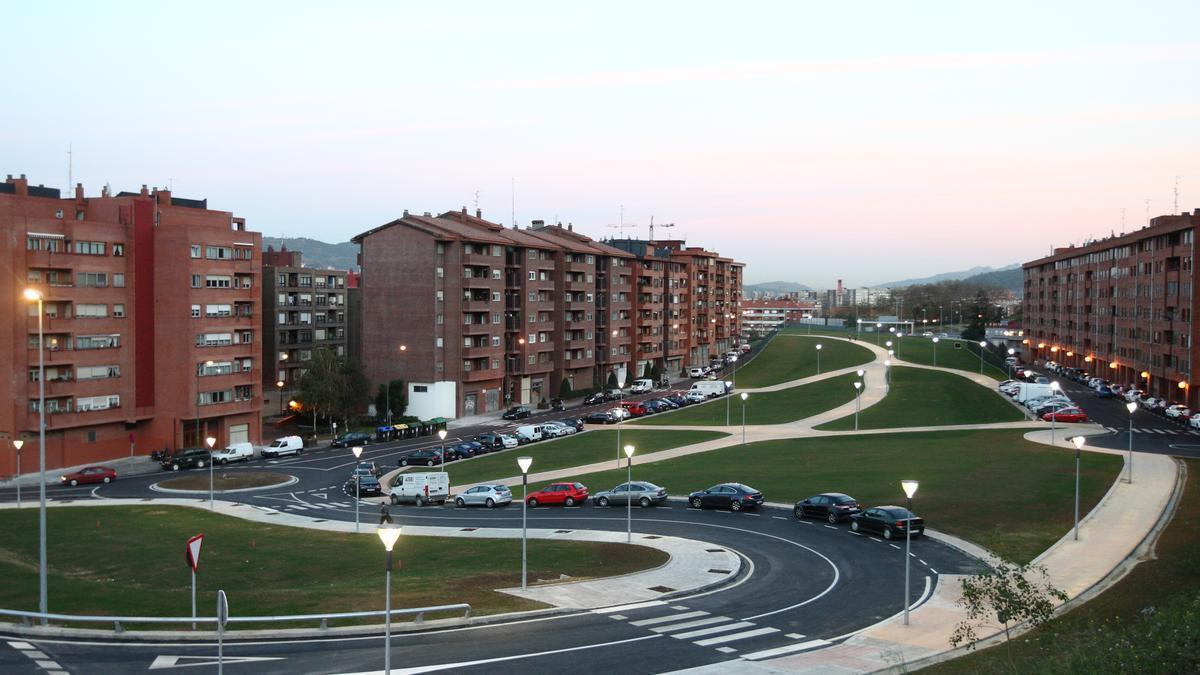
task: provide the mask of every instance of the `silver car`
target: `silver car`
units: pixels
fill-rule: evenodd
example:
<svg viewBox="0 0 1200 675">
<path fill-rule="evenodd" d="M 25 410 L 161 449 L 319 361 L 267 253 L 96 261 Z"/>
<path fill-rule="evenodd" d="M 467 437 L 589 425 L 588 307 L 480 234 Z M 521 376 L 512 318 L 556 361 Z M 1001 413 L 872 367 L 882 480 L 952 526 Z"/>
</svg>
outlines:
<svg viewBox="0 0 1200 675">
<path fill-rule="evenodd" d="M 631 501 L 643 507 L 647 507 L 664 502 L 669 497 L 666 489 L 645 481 L 634 481 L 630 483 L 623 483 L 608 491 L 602 491 L 594 495 L 593 499 L 596 506 L 603 507 L 613 504 L 625 505 Z"/>
<path fill-rule="evenodd" d="M 506 505 L 512 503 L 512 493 L 507 486 L 495 484 L 473 486 L 455 497 L 455 506 L 462 507 L 480 505 L 490 508 Z"/>
</svg>

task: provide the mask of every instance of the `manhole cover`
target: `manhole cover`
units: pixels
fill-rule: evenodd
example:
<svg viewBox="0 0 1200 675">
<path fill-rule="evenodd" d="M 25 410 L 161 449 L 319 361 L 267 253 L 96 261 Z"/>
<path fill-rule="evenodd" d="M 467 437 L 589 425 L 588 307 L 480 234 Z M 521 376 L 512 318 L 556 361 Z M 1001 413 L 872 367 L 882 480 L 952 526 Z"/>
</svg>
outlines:
<svg viewBox="0 0 1200 675">
<path fill-rule="evenodd" d="M 718 569 L 709 569 L 708 571 L 709 573 L 724 574 L 730 574 L 732 570 Z"/>
<path fill-rule="evenodd" d="M 649 590 L 654 591 L 660 593 L 666 593 L 675 591 L 676 589 L 669 587 L 663 586 L 659 585 L 661 586 L 650 587 Z"/>
<path fill-rule="evenodd" d="M 723 549 L 718 548 L 714 549 L 706 549 L 706 552 L 716 553 L 721 552 L 725 552 L 725 550 Z"/>
<path fill-rule="evenodd" d="M 658 535 L 657 535 L 647 535 L 642 538 L 644 539 L 658 539 L 662 537 Z"/>
</svg>

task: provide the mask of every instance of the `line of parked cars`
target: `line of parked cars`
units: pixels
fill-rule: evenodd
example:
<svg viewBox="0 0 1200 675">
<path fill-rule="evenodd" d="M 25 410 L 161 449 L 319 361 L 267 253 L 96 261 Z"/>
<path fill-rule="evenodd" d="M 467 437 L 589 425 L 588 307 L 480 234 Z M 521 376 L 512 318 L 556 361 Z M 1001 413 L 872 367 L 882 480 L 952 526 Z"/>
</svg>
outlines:
<svg viewBox="0 0 1200 675">
<path fill-rule="evenodd" d="M 907 532 L 913 537 L 920 537 L 924 531 L 924 520 L 903 506 L 885 505 L 863 509 L 855 499 L 843 493 L 822 493 L 797 502 L 793 510 L 794 517 L 799 520 L 806 518 L 818 518 L 834 525 L 845 520 L 850 520 L 850 527 L 853 532 L 872 532 L 880 534 L 885 540 L 904 537 Z"/>
<path fill-rule="evenodd" d="M 1127 403 L 1135 403 L 1142 409 L 1159 415 L 1168 420 L 1200 430 L 1200 411 L 1192 411 L 1186 405 L 1153 396 L 1132 384 L 1126 385 L 1111 382 L 1106 379 L 1091 375 L 1079 369 L 1073 368 L 1052 361 L 1046 363 L 1047 370 L 1088 387 L 1096 398 L 1112 398 L 1122 400 Z"/>
<path fill-rule="evenodd" d="M 999 391 L 1013 398 L 1027 408 L 1040 420 L 1069 423 L 1079 423 L 1089 421 L 1086 413 L 1065 394 L 1045 377 L 1027 370 L 1022 372 L 1020 380 L 1005 380 L 998 385 Z"/>
</svg>

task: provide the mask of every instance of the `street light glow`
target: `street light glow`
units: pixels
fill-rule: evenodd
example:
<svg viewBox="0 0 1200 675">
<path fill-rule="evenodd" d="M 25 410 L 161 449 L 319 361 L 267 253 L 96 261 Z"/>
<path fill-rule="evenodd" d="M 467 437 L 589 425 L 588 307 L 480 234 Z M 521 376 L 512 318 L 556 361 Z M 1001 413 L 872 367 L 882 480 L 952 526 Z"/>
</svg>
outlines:
<svg viewBox="0 0 1200 675">
<path fill-rule="evenodd" d="M 356 459 L 360 458 L 363 451 L 363 448 L 360 446 L 356 446 L 351 449 Z"/>
<path fill-rule="evenodd" d="M 1071 442 L 1074 444 L 1077 449 L 1081 449 L 1085 443 L 1085 437 L 1081 436 L 1076 436 L 1071 438 Z"/>
<path fill-rule="evenodd" d="M 902 480 L 901 484 L 907 498 L 910 499 L 914 496 L 917 491 L 919 483 L 915 480 Z"/>
<path fill-rule="evenodd" d="M 392 527 L 383 527 L 377 528 L 377 533 L 387 552 L 393 551 L 394 546 L 403 529 L 399 526 Z"/>
<path fill-rule="evenodd" d="M 517 463 L 523 474 L 527 474 L 533 462 L 533 458 L 528 456 L 522 456 L 517 458 Z"/>
<path fill-rule="evenodd" d="M 34 302 L 41 300 L 43 296 L 42 292 L 36 289 L 32 288 L 26 288 L 23 293 L 24 298 L 29 301 Z"/>
<path fill-rule="evenodd" d="M 442 429 L 437 432 L 438 437 L 442 441 L 444 441 L 447 435 L 447 431 L 444 429 Z"/>
<path fill-rule="evenodd" d="M 1134 402 L 1129 402 L 1126 406 L 1129 413 L 1132 414 L 1137 410 L 1138 404 Z"/>
<path fill-rule="evenodd" d="M 635 446 L 626 444 L 623 449 L 628 459 L 634 455 L 635 451 Z"/>
<path fill-rule="evenodd" d="M 747 400 L 748 396 L 748 393 L 744 392 L 740 393 L 740 397 L 743 402 Z"/>
</svg>

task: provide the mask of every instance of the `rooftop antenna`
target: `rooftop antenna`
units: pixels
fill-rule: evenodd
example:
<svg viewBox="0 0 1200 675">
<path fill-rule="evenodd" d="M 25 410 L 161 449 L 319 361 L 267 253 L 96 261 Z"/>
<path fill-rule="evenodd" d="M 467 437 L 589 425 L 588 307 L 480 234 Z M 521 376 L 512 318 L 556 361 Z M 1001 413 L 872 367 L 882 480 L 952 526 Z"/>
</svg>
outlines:
<svg viewBox="0 0 1200 675">
<path fill-rule="evenodd" d="M 74 183 L 73 180 L 73 143 L 69 142 L 68 150 L 66 154 L 68 155 L 68 181 L 67 192 L 73 194 Z"/>
<path fill-rule="evenodd" d="M 479 207 L 479 201 L 480 191 L 476 190 L 474 194 L 474 207 L 478 213 Z"/>
<path fill-rule="evenodd" d="M 650 219 L 649 230 L 649 236 L 650 240 L 655 240 L 654 231 L 655 226 L 653 215 Z M 664 224 L 659 224 L 658 227 L 663 228 L 671 228 L 675 227 L 675 223 L 666 223 Z"/>
<path fill-rule="evenodd" d="M 620 237 L 620 232 L 624 229 L 630 227 L 637 227 L 636 224 L 627 224 L 624 222 L 623 211 L 623 205 L 620 205 L 620 219 L 619 224 L 610 224 L 605 227 L 614 228 L 618 230 L 618 237 Z"/>
<path fill-rule="evenodd" d="M 1179 213 L 1179 208 L 1178 204 L 1179 202 L 1179 184 L 1180 176 L 1175 176 L 1174 193 L 1174 206 L 1173 213 Z"/>
<path fill-rule="evenodd" d="M 515 177 L 510 179 L 511 218 L 512 228 L 517 229 L 517 223 L 515 217 Z"/>
<path fill-rule="evenodd" d="M 1151 200 L 1147 198 L 1144 200 L 1145 204 L 1145 211 L 1146 221 L 1148 225 L 1150 221 L 1150 206 Z"/>
</svg>

